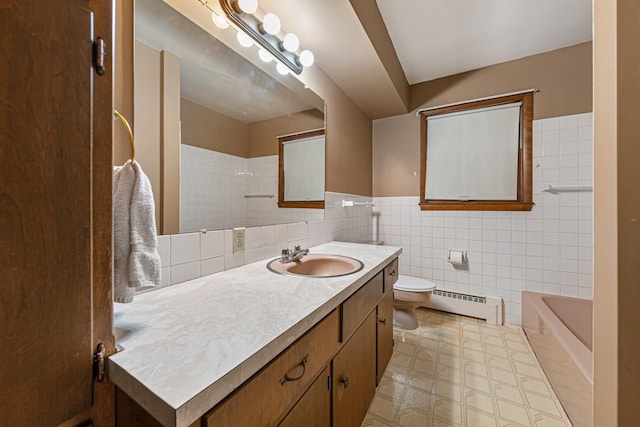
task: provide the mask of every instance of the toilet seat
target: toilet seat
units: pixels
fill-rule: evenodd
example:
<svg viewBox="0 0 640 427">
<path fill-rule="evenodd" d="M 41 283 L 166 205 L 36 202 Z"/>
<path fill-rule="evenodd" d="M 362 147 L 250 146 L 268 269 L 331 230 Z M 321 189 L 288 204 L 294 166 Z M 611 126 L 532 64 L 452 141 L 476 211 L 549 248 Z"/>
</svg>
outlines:
<svg viewBox="0 0 640 427">
<path fill-rule="evenodd" d="M 400 291 L 411 292 L 426 292 L 434 290 L 437 287 L 434 283 L 426 279 L 409 276 L 399 275 L 397 282 L 393 285 L 394 290 Z"/>
</svg>

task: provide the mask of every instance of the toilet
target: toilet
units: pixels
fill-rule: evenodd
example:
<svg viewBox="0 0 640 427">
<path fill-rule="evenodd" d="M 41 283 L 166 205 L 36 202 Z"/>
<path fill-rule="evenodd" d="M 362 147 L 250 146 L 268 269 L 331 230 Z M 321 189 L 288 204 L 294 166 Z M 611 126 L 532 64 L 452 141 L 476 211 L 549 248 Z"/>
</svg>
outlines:
<svg viewBox="0 0 640 427">
<path fill-rule="evenodd" d="M 416 329 L 418 325 L 415 311 L 417 307 L 421 306 L 427 303 L 430 299 L 432 291 L 436 288 L 435 284 L 429 280 L 410 276 L 399 275 L 397 280 L 393 287 L 394 300 L 393 303 L 393 325 L 398 328 L 408 330 Z"/>
</svg>

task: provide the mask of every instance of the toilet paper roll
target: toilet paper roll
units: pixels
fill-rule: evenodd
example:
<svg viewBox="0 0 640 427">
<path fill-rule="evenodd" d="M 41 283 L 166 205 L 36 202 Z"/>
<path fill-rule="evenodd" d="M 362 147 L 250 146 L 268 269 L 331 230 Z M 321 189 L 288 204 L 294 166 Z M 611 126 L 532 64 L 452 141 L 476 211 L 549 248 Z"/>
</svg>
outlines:
<svg viewBox="0 0 640 427">
<path fill-rule="evenodd" d="M 465 260 L 465 255 L 463 251 L 454 251 L 450 250 L 449 253 L 449 257 L 448 261 L 453 265 L 460 265 L 464 264 Z"/>
</svg>

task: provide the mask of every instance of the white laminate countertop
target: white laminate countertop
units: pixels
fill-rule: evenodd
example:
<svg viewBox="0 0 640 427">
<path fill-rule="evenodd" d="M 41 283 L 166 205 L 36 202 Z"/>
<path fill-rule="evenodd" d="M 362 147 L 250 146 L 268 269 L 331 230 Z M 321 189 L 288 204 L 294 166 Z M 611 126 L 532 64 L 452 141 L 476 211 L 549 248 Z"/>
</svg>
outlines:
<svg viewBox="0 0 640 427">
<path fill-rule="evenodd" d="M 310 253 L 324 253 L 351 256 L 364 262 L 364 269 L 354 274 L 333 278 L 301 278 L 278 275 L 267 270 L 265 260 L 137 296 L 132 304 L 115 304 L 114 329 L 119 343 L 125 350 L 108 358 L 108 375 L 112 381 L 165 426 L 186 427 L 205 413 L 269 362 L 328 314 L 401 253 L 402 248 L 339 242 L 330 242 L 310 249 Z"/>
</svg>

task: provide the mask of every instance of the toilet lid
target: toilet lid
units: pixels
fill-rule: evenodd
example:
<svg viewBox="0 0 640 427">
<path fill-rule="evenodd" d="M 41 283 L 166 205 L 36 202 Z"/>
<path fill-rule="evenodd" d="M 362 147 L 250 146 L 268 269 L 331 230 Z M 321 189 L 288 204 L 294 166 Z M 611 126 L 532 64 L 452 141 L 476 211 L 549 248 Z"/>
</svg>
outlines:
<svg viewBox="0 0 640 427">
<path fill-rule="evenodd" d="M 409 276 L 399 275 L 397 282 L 393 285 L 395 290 L 414 292 L 423 292 L 432 290 L 436 288 L 436 285 L 432 282 L 426 279 Z"/>
</svg>

